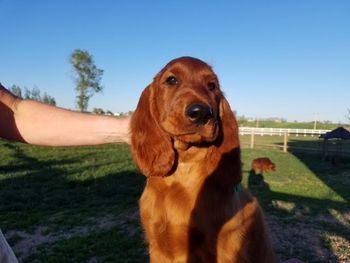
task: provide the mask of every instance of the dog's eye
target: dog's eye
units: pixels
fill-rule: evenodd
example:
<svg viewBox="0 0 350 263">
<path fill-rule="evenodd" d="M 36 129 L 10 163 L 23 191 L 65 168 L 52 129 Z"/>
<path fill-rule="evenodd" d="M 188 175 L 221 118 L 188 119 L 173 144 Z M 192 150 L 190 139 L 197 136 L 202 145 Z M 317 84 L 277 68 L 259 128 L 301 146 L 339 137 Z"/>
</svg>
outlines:
<svg viewBox="0 0 350 263">
<path fill-rule="evenodd" d="M 216 84 L 214 82 L 210 82 L 209 81 L 208 86 L 209 91 L 212 91 L 216 89 Z"/>
<path fill-rule="evenodd" d="M 166 83 L 171 86 L 174 86 L 178 84 L 178 81 L 175 76 L 170 76 L 166 79 Z"/>
</svg>

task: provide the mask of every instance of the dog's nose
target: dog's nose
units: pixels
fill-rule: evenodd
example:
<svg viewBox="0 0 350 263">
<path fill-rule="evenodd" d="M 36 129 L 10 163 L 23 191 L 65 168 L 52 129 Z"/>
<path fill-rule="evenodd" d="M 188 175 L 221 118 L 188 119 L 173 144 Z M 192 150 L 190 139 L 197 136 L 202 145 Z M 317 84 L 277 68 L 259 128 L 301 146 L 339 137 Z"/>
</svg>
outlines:
<svg viewBox="0 0 350 263">
<path fill-rule="evenodd" d="M 194 122 L 193 123 L 202 125 L 207 123 L 212 117 L 213 119 L 213 112 L 212 108 L 204 104 L 200 103 L 196 103 L 188 106 L 188 107 L 186 110 L 186 114 L 190 121 Z"/>
</svg>

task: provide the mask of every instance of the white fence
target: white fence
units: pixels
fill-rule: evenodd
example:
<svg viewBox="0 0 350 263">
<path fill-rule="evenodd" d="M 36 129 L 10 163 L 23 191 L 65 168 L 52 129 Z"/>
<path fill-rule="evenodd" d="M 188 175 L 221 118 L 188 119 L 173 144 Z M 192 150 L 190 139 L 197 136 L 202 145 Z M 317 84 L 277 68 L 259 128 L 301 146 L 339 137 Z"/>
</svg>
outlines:
<svg viewBox="0 0 350 263">
<path fill-rule="evenodd" d="M 265 135 L 271 135 L 269 136 L 277 135 L 282 136 L 286 133 L 288 137 L 290 135 L 301 136 L 315 136 L 319 137 L 320 135 L 330 131 L 331 130 L 327 130 L 307 129 L 299 129 L 279 128 L 265 128 L 245 127 L 239 127 L 239 134 L 242 135 L 251 135 L 251 134 L 264 136 Z"/>
</svg>

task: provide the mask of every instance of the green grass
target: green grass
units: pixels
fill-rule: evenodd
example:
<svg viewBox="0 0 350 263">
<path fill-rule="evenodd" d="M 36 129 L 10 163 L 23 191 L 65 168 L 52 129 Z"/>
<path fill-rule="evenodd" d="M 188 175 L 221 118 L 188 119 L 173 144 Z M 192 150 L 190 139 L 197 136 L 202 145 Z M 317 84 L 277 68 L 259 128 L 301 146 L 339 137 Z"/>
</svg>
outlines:
<svg viewBox="0 0 350 263">
<path fill-rule="evenodd" d="M 318 154 L 307 153 L 299 151 L 292 153 L 285 153 L 276 150 L 256 149 L 244 149 L 242 153 L 243 167 L 243 183 L 259 200 L 266 214 L 273 222 L 271 229 L 275 237 L 276 249 L 282 259 L 296 257 L 307 262 L 343 262 L 350 257 L 350 158 L 338 158 L 337 165 L 325 160 Z M 263 156 L 269 157 L 277 166 L 277 172 L 258 175 L 250 171 L 251 160 Z M 323 250 L 329 254 L 321 258 L 318 252 Z M 335 236 L 331 243 L 329 236 Z"/>
<path fill-rule="evenodd" d="M 93 259 L 96 261 L 107 262 L 128 262 L 132 263 L 141 262 L 146 262 L 147 260 L 144 250 L 143 243 L 139 237 L 132 237 L 116 228 L 100 231 L 93 231 L 87 235 L 82 237 L 82 236 L 73 237 L 67 240 L 58 241 L 54 246 L 50 244 L 40 247 L 38 254 L 30 256 L 24 261 L 27 262 L 37 261 L 50 263 L 73 262 L 87 262 Z"/>
<path fill-rule="evenodd" d="M 138 201 L 144 186 L 145 178 L 137 172 L 130 155 L 129 146 L 120 144 L 91 147 L 57 148 L 32 146 L 0 141 L 0 226 L 22 262 L 147 262 L 147 254 L 138 215 Z M 301 152 L 287 153 L 271 149 L 242 149 L 243 183 L 259 200 L 266 214 L 273 235 L 277 253 L 284 260 L 295 256 L 307 262 L 343 262 L 342 257 L 350 256 L 350 210 L 350 160 L 342 158 L 335 164 L 323 159 L 318 155 Z M 250 164 L 253 159 L 262 156 L 270 157 L 277 166 L 277 172 L 261 175 L 250 174 Z M 26 241 L 32 238 L 39 241 L 28 250 Z"/>
<path fill-rule="evenodd" d="M 330 161 L 323 160 L 316 154 L 301 153 L 293 154 L 261 149 L 243 149 L 243 163 L 244 179 L 243 183 L 254 192 L 254 183 L 258 178 L 249 178 L 255 175 L 249 171 L 251 161 L 255 158 L 263 156 L 268 156 L 277 166 L 277 171 L 272 173 L 265 174 L 263 179 L 270 185 L 258 185 L 259 190 L 271 191 L 267 194 L 263 192 L 256 191 L 255 195 L 268 200 L 273 199 L 283 200 L 284 199 L 291 201 L 304 199 L 303 204 L 311 205 L 320 201 L 324 204 L 328 202 L 333 205 L 346 206 L 350 198 L 350 191 L 348 191 L 350 175 L 350 163 L 345 159 L 335 168 Z M 314 206 L 322 211 L 326 206 Z M 343 174 L 342 178 L 338 177 Z"/>
<path fill-rule="evenodd" d="M 40 221 L 50 219 L 53 223 L 58 222 L 69 225 L 75 222 L 79 222 L 85 218 L 103 212 L 120 212 L 137 201 L 137 197 L 141 193 L 143 179 L 136 171 L 129 153 L 128 146 L 124 145 L 103 146 L 97 148 L 93 147 L 69 148 L 55 148 L 35 147 L 19 144 L 1 143 L 0 178 L 0 199 L 5 202 L 0 202 L 0 209 L 8 213 L 0 213 L 0 220 L 11 228 L 26 228 Z M 70 216 L 68 221 L 66 218 L 66 214 Z M 64 220 L 60 220 L 63 216 Z"/>
<path fill-rule="evenodd" d="M 136 211 L 138 199 L 143 189 L 145 178 L 138 173 L 131 159 L 128 145 L 108 145 L 96 147 L 55 148 L 47 147 L 37 147 L 0 141 L 0 207 L 0 225 L 3 231 L 14 230 L 19 230 L 32 234 L 39 228 L 43 228 L 44 237 L 71 231 L 77 232 L 72 238 L 59 240 L 49 244 L 41 244 L 36 252 L 28 258 L 23 258 L 19 255 L 24 262 L 31 262 L 34 258 L 41 262 L 86 262 L 87 258 L 97 256 L 102 258 L 102 262 L 119 262 L 114 260 L 119 257 L 120 262 L 141 262 L 146 260 L 144 253 L 139 253 L 145 249 L 140 229 L 138 217 L 129 217 Z M 109 218 L 111 226 L 105 227 L 93 228 L 105 217 Z M 10 241 L 15 249 L 17 244 L 22 238 L 15 235 Z M 128 235 L 133 231 L 129 229 L 132 225 L 137 231 L 137 235 L 133 234 L 130 241 Z M 90 233 L 79 233 L 82 227 L 92 229 Z"/>
</svg>

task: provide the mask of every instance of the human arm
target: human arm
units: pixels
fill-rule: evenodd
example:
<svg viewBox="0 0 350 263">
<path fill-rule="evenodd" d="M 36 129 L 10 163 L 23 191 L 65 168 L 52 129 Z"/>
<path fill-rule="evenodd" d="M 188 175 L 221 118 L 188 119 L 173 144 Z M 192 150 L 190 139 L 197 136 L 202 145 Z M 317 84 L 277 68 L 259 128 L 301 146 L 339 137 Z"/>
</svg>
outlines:
<svg viewBox="0 0 350 263">
<path fill-rule="evenodd" d="M 53 146 L 95 145 L 100 144 L 118 142 L 129 142 L 129 118 L 116 118 L 72 111 L 31 100 L 22 100 L 11 93 L 0 84 L 0 137 L 11 140 L 23 142 L 31 144 Z"/>
</svg>

